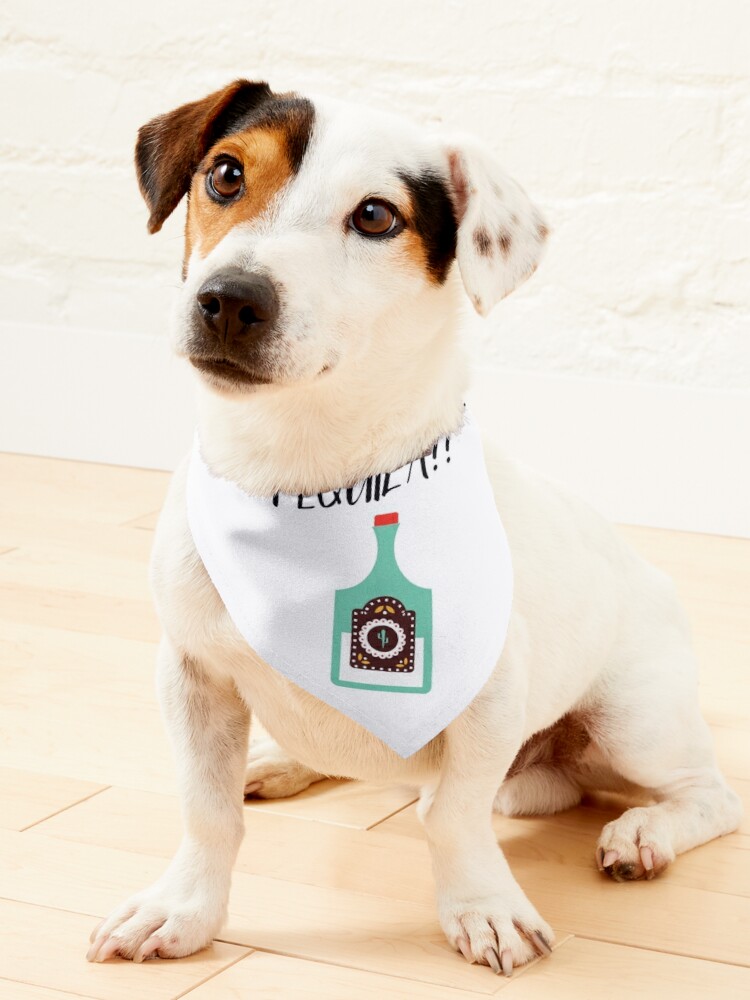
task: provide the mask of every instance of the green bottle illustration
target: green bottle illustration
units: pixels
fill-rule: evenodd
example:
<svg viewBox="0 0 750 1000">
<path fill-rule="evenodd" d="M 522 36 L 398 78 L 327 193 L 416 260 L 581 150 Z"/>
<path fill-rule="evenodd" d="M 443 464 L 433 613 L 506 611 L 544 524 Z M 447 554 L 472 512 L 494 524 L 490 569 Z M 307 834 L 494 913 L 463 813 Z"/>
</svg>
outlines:
<svg viewBox="0 0 750 1000">
<path fill-rule="evenodd" d="M 377 557 L 371 573 L 357 586 L 336 591 L 335 597 L 332 650 L 332 682 L 341 686 L 408 693 L 427 693 L 431 686 L 432 658 L 432 591 L 414 584 L 402 573 L 395 556 L 395 538 L 399 525 L 398 513 L 375 515 L 374 528 L 377 544 Z"/>
</svg>

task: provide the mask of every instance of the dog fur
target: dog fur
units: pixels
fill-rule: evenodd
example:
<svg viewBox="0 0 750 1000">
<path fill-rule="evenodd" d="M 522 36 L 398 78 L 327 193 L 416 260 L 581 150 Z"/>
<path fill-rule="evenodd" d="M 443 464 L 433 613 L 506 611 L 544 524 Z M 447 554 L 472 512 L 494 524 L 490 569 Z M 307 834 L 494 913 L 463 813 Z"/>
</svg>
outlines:
<svg viewBox="0 0 750 1000">
<path fill-rule="evenodd" d="M 160 880 L 119 907 L 92 935 L 91 960 L 185 956 L 208 945 L 225 918 L 232 867 L 243 833 L 242 792 L 264 797 L 291 795 L 328 774 L 420 786 L 420 812 L 433 860 L 440 920 L 450 943 L 468 959 L 504 972 L 550 950 L 554 934 L 518 885 L 492 832 L 491 813 L 547 813 L 571 807 L 587 789 L 644 789 L 651 804 L 628 809 L 602 831 L 594 856 L 601 871 L 617 879 L 652 878 L 680 853 L 737 828 L 741 806 L 717 768 L 709 732 L 698 708 L 696 664 L 671 582 L 637 556 L 597 514 L 487 444 L 487 463 L 513 556 L 516 589 L 507 643 L 491 680 L 467 710 L 422 750 L 405 760 L 355 723 L 294 685 L 258 659 L 234 628 L 195 550 L 186 520 L 184 462 L 173 478 L 156 534 L 151 579 L 164 634 L 158 657 L 158 687 L 178 766 L 186 834 L 176 856 Z M 183 285 L 175 326 L 177 351 L 196 363 L 208 349 L 196 315 L 196 295 L 204 280 L 229 268 L 263 275 L 279 289 L 280 311 L 271 331 L 254 346 L 227 345 L 227 374 L 201 374 L 196 383 L 202 453 L 213 471 L 255 494 L 315 493 L 401 466 L 459 426 L 468 371 L 458 335 L 462 288 L 483 315 L 536 269 L 548 228 L 521 188 L 501 171 L 488 151 L 472 137 L 432 134 L 390 115 L 336 101 L 273 94 L 265 84 L 241 81 L 147 124 L 140 132 L 135 162 L 155 232 L 185 194 L 189 195 Z M 358 203 L 374 196 L 397 208 L 403 226 L 393 237 L 366 238 L 346 224 Z M 221 155 L 230 155 L 244 170 L 244 192 L 229 204 L 216 204 L 207 190 L 207 178 Z M 251 711 L 272 736 L 247 753 Z"/>
</svg>

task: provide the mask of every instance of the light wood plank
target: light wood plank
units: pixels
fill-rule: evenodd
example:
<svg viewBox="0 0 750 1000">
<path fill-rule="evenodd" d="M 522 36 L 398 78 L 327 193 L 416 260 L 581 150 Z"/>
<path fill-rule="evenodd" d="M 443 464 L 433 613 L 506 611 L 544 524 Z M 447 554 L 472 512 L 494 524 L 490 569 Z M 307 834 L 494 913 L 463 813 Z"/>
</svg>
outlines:
<svg viewBox="0 0 750 1000">
<path fill-rule="evenodd" d="M 26 543 L 9 552 L 0 562 L 0 585 L 23 587 L 38 591 L 59 591 L 144 601 L 149 599 L 147 569 L 148 547 L 143 545 L 144 538 L 131 529 L 111 528 L 111 533 L 132 534 L 140 544 L 131 545 L 128 551 L 119 556 L 93 546 L 71 545 L 60 542 Z"/>
<path fill-rule="evenodd" d="M 63 839 L 96 844 L 167 857 L 173 851 L 181 832 L 181 819 L 178 801 L 175 796 L 154 794 L 127 788 L 113 787 L 106 790 L 104 801 L 100 804 L 83 802 L 73 810 L 68 810 L 39 825 L 38 831 Z M 367 830 L 367 816 L 381 815 L 386 818 L 393 811 L 388 808 L 395 803 L 381 796 L 382 788 L 361 783 L 340 786 L 358 793 L 352 802 L 337 796 L 337 785 L 332 790 L 333 802 L 326 806 L 326 799 L 330 792 L 324 788 L 319 797 L 319 811 L 304 808 L 296 815 L 290 799 L 290 813 L 264 809 L 266 803 L 245 802 L 246 842 L 251 853 L 258 853 L 253 845 L 257 836 L 263 836 L 271 848 L 283 831 L 285 848 L 292 833 L 307 845 L 316 842 L 307 828 L 296 825 L 295 820 L 312 821 L 353 830 Z M 329 835 L 341 846 L 349 842 L 343 832 L 337 837 Z"/>
<path fill-rule="evenodd" d="M 127 526 L 148 532 L 154 532 L 159 518 L 160 511 L 156 510 L 138 517 L 130 521 L 126 522 Z"/>
<path fill-rule="evenodd" d="M 2 618 L 9 621 L 89 633 L 111 637 L 158 642 L 160 630 L 151 602 L 146 598 L 113 598 L 83 591 L 70 591 L 60 588 L 9 584 L 0 584 L 0 606 Z"/>
<path fill-rule="evenodd" d="M 329 781 L 287 802 L 255 803 L 245 809 L 248 833 L 241 849 L 225 937 L 243 948 L 258 946 L 293 957 L 255 953 L 239 963 L 235 989 L 229 968 L 193 994 L 220 987 L 219 996 L 356 996 L 487 995 L 499 987 L 510 997 L 623 996 L 736 997 L 748 995 L 747 962 L 750 827 L 680 858 L 664 877 L 647 884 L 615 886 L 593 870 L 592 853 L 599 827 L 616 813 L 606 796 L 560 816 L 527 820 L 495 819 L 496 829 L 519 881 L 565 942 L 550 962 L 539 963 L 508 983 L 463 963 L 447 946 L 437 925 L 428 851 L 407 790 L 389 791 Z M 160 874 L 180 835 L 173 768 L 153 692 L 154 651 L 158 630 L 146 587 L 145 567 L 167 475 L 15 456 L 0 456 L 0 475 L 15 488 L 0 497 L 0 732 L 0 764 L 33 774 L 0 778 L 1 822 L 37 823 L 28 833 L 0 832 L 0 892 L 15 896 L 39 918 L 20 917 L 18 954 L 38 957 L 38 927 L 42 928 L 48 977 L 43 983 L 0 982 L 1 1000 L 58 1000 L 66 994 L 69 956 L 80 963 L 94 919 Z M 747 803 L 750 796 L 750 613 L 750 541 L 623 527 L 622 532 L 644 555 L 674 577 L 691 621 L 701 670 L 702 706 L 713 727 L 720 764 Z M 77 945 L 49 953 L 47 940 L 73 934 Z M 120 966 L 133 996 L 151 996 L 132 986 L 132 966 Z M 79 791 L 118 784 L 83 801 Z M 80 920 L 74 932 L 55 921 Z M 148 970 L 184 965 L 152 962 Z"/>
<path fill-rule="evenodd" d="M 701 708 L 708 722 L 750 730 L 750 720 L 746 706 L 750 704 L 750 674 L 746 667 L 750 653 L 750 540 L 629 527 L 619 529 L 625 538 L 645 557 L 673 578 L 691 623 L 694 647 L 701 669 Z"/>
<path fill-rule="evenodd" d="M 5 513 L 0 520 L 0 544 L 14 548 L 25 546 L 54 545 L 65 545 L 74 550 L 99 552 L 102 556 L 109 554 L 114 558 L 128 558 L 136 553 L 146 564 L 154 537 L 149 533 L 125 526 L 68 520 L 56 514 L 54 508 L 49 506 L 39 510 L 15 510 Z"/>
<path fill-rule="evenodd" d="M 512 1000 L 576 1000 L 601 997 L 610 1000 L 662 1000 L 666 997 L 674 997 L 680 1000 L 746 1000 L 750 993 L 750 969 L 726 965 L 644 949 L 639 949 L 574 937 L 557 949 L 551 961 L 538 963 L 525 974 L 512 980 L 502 997 Z"/>
<path fill-rule="evenodd" d="M 293 818 L 312 820 L 360 829 L 370 828 L 417 800 L 415 789 L 404 786 L 379 786 L 368 782 L 340 781 L 331 779 L 316 783 L 304 791 L 288 799 L 264 800 L 247 800 L 246 809 L 261 812 L 266 815 L 288 816 Z"/>
<path fill-rule="evenodd" d="M 750 740 L 746 731 L 724 726 L 713 725 L 711 728 L 718 761 L 723 772 L 729 780 L 735 779 L 750 780 Z"/>
<path fill-rule="evenodd" d="M 720 591 L 722 597 L 736 598 L 746 606 L 750 599 L 750 581 L 747 568 L 750 561 L 750 540 L 729 537 L 636 526 L 619 525 L 616 530 L 645 558 L 674 578 L 680 587 L 689 588 L 691 592 L 715 600 Z"/>
<path fill-rule="evenodd" d="M 154 644 L 23 623 L 3 624 L 0 655 L 7 668 L 0 677 L 0 729 L 7 737 L 6 746 L 0 746 L 0 766 L 14 766 L 22 761 L 28 770 L 76 775 L 104 784 L 115 783 L 127 787 L 172 791 L 175 787 L 172 760 L 154 691 L 155 651 Z M 413 789 L 361 783 L 326 781 L 290 800 L 251 803 L 248 808 L 361 828 L 371 826 L 414 800 Z M 135 744 L 131 737 L 135 730 L 139 735 Z"/>
<path fill-rule="evenodd" d="M 433 905 L 434 887 L 426 843 L 422 840 L 379 833 L 380 827 L 368 831 L 331 824 L 318 824 L 313 832 L 306 821 L 245 807 L 246 834 L 235 867 L 236 871 L 323 887 L 341 888 Z M 173 854 L 180 838 L 181 822 L 177 798 L 112 787 L 102 794 L 103 801 L 90 800 L 35 827 L 36 832 L 62 839 L 167 858 Z"/>
<path fill-rule="evenodd" d="M 3 947 L 0 953 L 0 977 L 32 985 L 38 989 L 53 988 L 69 994 L 109 1000 L 169 1000 L 200 984 L 249 953 L 248 949 L 218 942 L 199 954 L 177 961 L 156 961 L 140 964 L 116 960 L 101 964 L 89 964 L 84 958 L 91 925 L 91 916 L 0 899 L 0 924 L 3 928 Z"/>
<path fill-rule="evenodd" d="M 479 966 L 470 966 L 450 948 L 440 928 L 433 904 L 417 903 L 341 889 L 326 888 L 235 872 L 227 922 L 218 938 L 229 943 L 441 985 L 492 993 L 497 982 Z M 166 866 L 163 859 L 58 840 L 31 831 L 22 834 L 0 831 L 0 897 L 102 917 L 127 896 L 154 880 Z M 569 935 L 557 927 L 559 942 Z"/>
<path fill-rule="evenodd" d="M 20 831 L 101 791 L 105 785 L 11 768 L 0 767 L 0 826 L 7 829 Z"/>
<path fill-rule="evenodd" d="M 81 997 L 85 1000 L 93 1000 L 89 997 L 84 997 L 82 993 L 70 994 L 32 984 L 11 981 L 6 979 L 0 979 L 0 1000 L 71 1000 L 71 997 Z"/>
<path fill-rule="evenodd" d="M 372 968 L 421 979 L 423 975 L 403 971 L 402 963 L 437 963 L 434 975 L 451 973 L 452 967 L 443 971 L 443 939 L 435 920 L 434 905 L 372 895 L 346 888 L 334 889 L 239 873 L 235 875 L 229 925 L 221 937 L 234 943 L 326 961 Z M 675 884 L 667 875 L 651 882 L 615 884 L 591 868 L 566 864 L 564 855 L 551 860 L 513 856 L 513 873 L 546 918 L 559 930 L 649 949 L 658 940 L 660 948 L 677 953 L 738 964 L 750 963 L 745 928 L 750 920 L 750 899 Z M 111 870 L 116 869 L 117 884 L 129 894 L 140 882 L 151 881 L 163 860 L 58 840 L 30 832 L 26 834 L 0 834 L 5 853 L 14 859 L 13 871 L 0 872 L 0 895 L 36 903 L 96 913 L 108 909 L 114 893 Z M 341 868 L 353 870 L 362 863 L 354 852 L 341 857 Z M 456 986 L 454 981 L 424 975 L 425 980 Z M 393 842 L 391 863 L 398 866 L 397 841 Z M 429 869 L 426 855 L 421 869 L 426 885 Z M 106 872 L 104 893 L 95 872 Z M 386 970 L 376 964 L 383 959 L 396 964 Z M 721 927 L 717 930 L 717 913 L 722 915 Z"/>
<path fill-rule="evenodd" d="M 239 853 L 235 870 L 314 885 L 348 889 L 430 904 L 435 896 L 428 849 L 413 808 L 367 832 L 341 829 L 334 825 L 316 830 L 313 836 L 293 818 L 245 808 L 246 835 Z M 37 832 L 64 839 L 169 858 L 180 838 L 181 824 L 177 798 L 113 788 L 37 826 Z M 552 818 L 517 819 L 495 818 L 496 833 L 512 865 L 520 858 L 529 863 L 529 883 L 523 885 L 532 894 L 535 888 L 534 863 L 540 861 L 578 867 L 588 872 L 594 865 L 593 851 L 600 828 L 618 812 L 583 807 Z M 721 893 L 750 896 L 750 836 L 731 835 L 681 857 L 664 877 L 672 884 Z"/>
<path fill-rule="evenodd" d="M 584 848 L 578 835 L 566 831 L 564 814 L 549 818 L 523 820 L 495 817 L 495 826 L 516 878 L 548 921 L 577 935 L 600 938 L 640 948 L 653 948 L 656 941 L 662 950 L 736 964 L 750 964 L 746 932 L 742 925 L 750 922 L 750 898 L 731 892 L 734 887 L 747 890 L 747 838 L 740 835 L 707 845 L 683 857 L 663 875 L 651 882 L 615 883 L 598 872 L 591 859 L 595 839 Z M 414 808 L 410 807 L 374 830 L 391 831 L 418 839 L 422 836 Z M 734 853 L 725 855 L 721 864 L 709 864 L 728 848 Z M 717 913 L 722 915 L 721 926 L 717 927 Z M 715 891 L 718 881 L 724 891 Z M 577 822 L 573 811 L 570 822 Z"/>
<path fill-rule="evenodd" d="M 621 814 L 626 807 L 624 803 L 606 806 L 606 796 L 601 796 L 602 805 L 598 807 L 596 798 L 592 796 L 591 803 L 550 817 L 493 817 L 493 824 L 498 840 L 510 862 L 522 861 L 532 865 L 536 861 L 561 864 L 568 869 L 575 867 L 587 873 L 594 870 L 594 853 L 599 834 L 604 825 Z M 740 831 L 715 840 L 679 857 L 660 878 L 660 882 L 717 893 L 750 897 L 750 837 Z M 375 832 L 401 835 L 423 841 L 425 834 L 412 806 L 377 827 Z M 737 789 L 747 794 L 747 786 Z M 746 800 L 746 808 L 750 809 L 750 800 Z"/>
<path fill-rule="evenodd" d="M 0 744 L 0 766 L 19 767 L 32 771 L 74 777 L 91 782 L 171 792 L 176 788 L 172 756 L 159 712 L 154 685 L 155 645 L 148 643 L 6 620 L 2 622 L 0 645 L 0 730 L 5 738 Z"/>
<path fill-rule="evenodd" d="M 53 506 L 58 517 L 85 523 L 119 524 L 162 506 L 170 475 L 164 472 L 40 457 L 0 453 L 0 481 L 13 487 L 0 492 L 0 518 L 6 511 L 35 510 L 42 511 Z"/>
<path fill-rule="evenodd" d="M 213 978 L 189 995 L 192 1000 L 239 1000 L 246 997 L 255 1000 L 359 1000 L 467 1000 L 488 994 L 441 986 L 334 965 L 308 961 L 254 951 L 250 956 Z M 497 979 L 492 983 L 497 991 L 508 985 L 508 980 Z M 487 969 L 484 977 L 489 979 L 493 974 Z"/>
</svg>

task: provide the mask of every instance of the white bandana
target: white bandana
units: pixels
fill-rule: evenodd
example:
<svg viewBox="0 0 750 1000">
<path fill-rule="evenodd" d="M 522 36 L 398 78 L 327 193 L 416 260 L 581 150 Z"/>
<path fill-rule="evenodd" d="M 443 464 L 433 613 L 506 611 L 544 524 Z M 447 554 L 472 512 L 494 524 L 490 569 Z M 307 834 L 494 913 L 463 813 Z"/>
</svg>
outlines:
<svg viewBox="0 0 750 1000">
<path fill-rule="evenodd" d="M 425 745 L 465 709 L 491 676 L 505 641 L 512 601 L 512 570 L 509 550 L 486 471 L 479 432 L 469 417 L 457 435 L 441 439 L 429 453 L 393 472 L 376 475 L 357 485 L 309 497 L 280 494 L 273 498 L 248 495 L 232 482 L 213 475 L 201 457 L 197 438 L 191 457 L 187 483 L 188 520 L 197 551 L 236 628 L 261 658 L 291 681 L 362 725 L 405 758 Z"/>
</svg>

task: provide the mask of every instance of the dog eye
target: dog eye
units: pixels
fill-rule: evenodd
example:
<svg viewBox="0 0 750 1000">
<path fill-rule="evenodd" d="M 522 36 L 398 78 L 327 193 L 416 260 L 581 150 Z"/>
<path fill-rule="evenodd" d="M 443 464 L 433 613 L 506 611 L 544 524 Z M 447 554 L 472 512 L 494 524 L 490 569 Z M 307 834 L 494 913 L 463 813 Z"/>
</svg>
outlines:
<svg viewBox="0 0 750 1000">
<path fill-rule="evenodd" d="M 350 227 L 365 236 L 382 236 L 388 234 L 401 224 L 401 220 L 393 207 L 383 200 L 373 198 L 364 200 L 351 215 L 349 222 Z"/>
<path fill-rule="evenodd" d="M 215 200 L 224 201 L 234 199 L 241 192 L 243 185 L 243 173 L 241 165 L 235 160 L 230 158 L 224 158 L 215 164 L 207 176 L 207 188 L 209 193 Z"/>
</svg>

